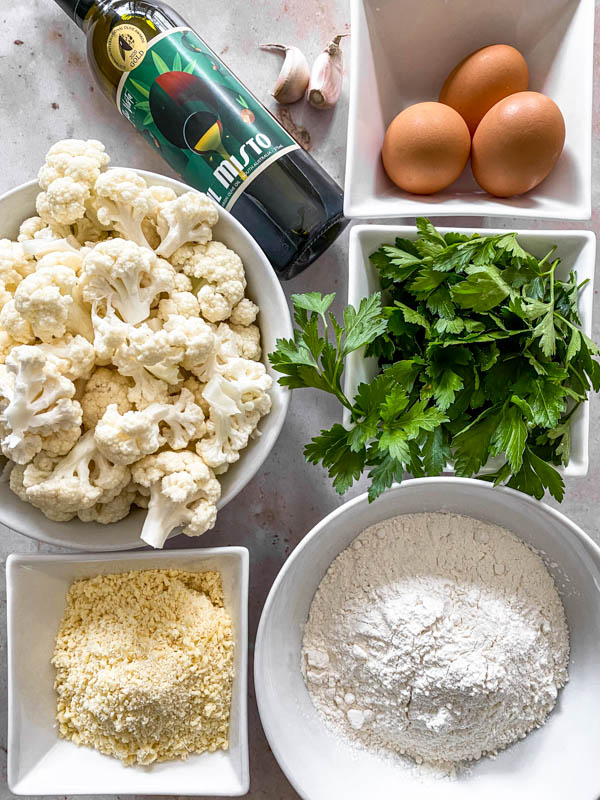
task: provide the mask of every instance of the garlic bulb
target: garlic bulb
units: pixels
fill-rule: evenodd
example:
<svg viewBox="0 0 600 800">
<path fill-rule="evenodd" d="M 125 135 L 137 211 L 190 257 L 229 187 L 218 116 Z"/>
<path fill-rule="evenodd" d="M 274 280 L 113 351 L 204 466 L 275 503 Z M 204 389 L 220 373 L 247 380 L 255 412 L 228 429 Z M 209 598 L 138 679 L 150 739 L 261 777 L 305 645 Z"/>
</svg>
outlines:
<svg viewBox="0 0 600 800">
<path fill-rule="evenodd" d="M 277 44 L 260 45 L 263 50 L 275 50 L 283 52 L 285 56 L 281 70 L 272 93 L 273 97 L 281 104 L 294 103 L 303 97 L 309 82 L 310 72 L 308 63 L 303 53 L 295 46 L 289 47 Z"/>
<path fill-rule="evenodd" d="M 307 93 L 307 100 L 313 107 L 321 109 L 329 109 L 335 105 L 341 94 L 343 75 L 343 56 L 340 44 L 341 38 L 349 34 L 343 34 L 335 37 L 327 46 L 314 62 L 310 77 Z"/>
</svg>

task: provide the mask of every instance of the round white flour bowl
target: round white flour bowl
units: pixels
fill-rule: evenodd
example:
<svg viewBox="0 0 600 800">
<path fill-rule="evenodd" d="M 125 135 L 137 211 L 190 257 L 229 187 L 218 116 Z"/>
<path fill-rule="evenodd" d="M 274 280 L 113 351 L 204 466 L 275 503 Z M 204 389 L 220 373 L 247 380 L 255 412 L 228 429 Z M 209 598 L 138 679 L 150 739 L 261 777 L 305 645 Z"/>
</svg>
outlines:
<svg viewBox="0 0 600 800">
<path fill-rule="evenodd" d="M 387 492 L 371 505 L 364 494 L 333 511 L 306 536 L 287 561 L 271 589 L 260 621 L 255 650 L 255 688 L 261 719 L 273 753 L 290 781 L 305 800 L 331 800 L 334 796 L 351 800 L 405 798 L 412 800 L 528 800 L 539 797 L 549 800 L 596 800 L 600 795 L 600 773 L 597 768 L 597 744 L 600 734 L 600 549 L 585 533 L 556 510 L 524 494 L 471 479 L 429 478 L 409 481 Z M 312 704 L 301 673 L 301 651 L 303 630 L 315 591 L 332 561 L 368 526 L 400 514 L 449 511 L 505 527 L 541 553 L 563 600 L 571 637 L 570 677 L 545 725 L 493 758 L 483 758 L 453 779 L 436 776 L 401 758 L 384 759 L 352 747 L 328 728 Z"/>
</svg>

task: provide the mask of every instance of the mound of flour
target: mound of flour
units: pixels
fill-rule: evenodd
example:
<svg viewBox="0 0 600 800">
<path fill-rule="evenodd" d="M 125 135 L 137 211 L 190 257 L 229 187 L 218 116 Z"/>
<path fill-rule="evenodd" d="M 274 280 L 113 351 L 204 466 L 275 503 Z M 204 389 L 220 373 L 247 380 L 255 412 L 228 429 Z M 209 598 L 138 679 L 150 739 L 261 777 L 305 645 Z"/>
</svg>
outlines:
<svg viewBox="0 0 600 800">
<path fill-rule="evenodd" d="M 370 749 L 409 755 L 417 761 L 453 766 L 496 752 L 543 724 L 568 676 L 569 640 L 564 610 L 553 581 L 540 557 L 505 529 L 462 516 L 437 512 L 399 516 L 367 528 L 332 564 L 315 594 L 303 638 L 302 669 L 311 697 L 319 712 L 339 733 Z"/>
</svg>

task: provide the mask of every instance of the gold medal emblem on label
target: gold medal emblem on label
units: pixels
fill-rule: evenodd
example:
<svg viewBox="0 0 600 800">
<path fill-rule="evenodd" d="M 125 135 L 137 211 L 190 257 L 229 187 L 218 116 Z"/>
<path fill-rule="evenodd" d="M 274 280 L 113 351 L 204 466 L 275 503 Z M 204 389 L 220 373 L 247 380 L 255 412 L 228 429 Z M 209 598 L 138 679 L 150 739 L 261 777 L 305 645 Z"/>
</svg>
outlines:
<svg viewBox="0 0 600 800">
<path fill-rule="evenodd" d="M 142 63 L 147 49 L 147 39 L 140 29 L 130 24 L 121 24 L 113 28 L 109 35 L 107 42 L 107 52 L 112 65 L 122 72 L 128 72 L 133 70 Z"/>
</svg>

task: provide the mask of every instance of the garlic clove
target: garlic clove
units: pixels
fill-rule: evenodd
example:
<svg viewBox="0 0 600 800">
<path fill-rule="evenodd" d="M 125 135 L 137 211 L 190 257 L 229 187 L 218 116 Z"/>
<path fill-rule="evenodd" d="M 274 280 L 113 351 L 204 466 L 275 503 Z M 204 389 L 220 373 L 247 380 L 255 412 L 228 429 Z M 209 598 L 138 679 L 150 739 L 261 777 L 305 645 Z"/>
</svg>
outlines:
<svg viewBox="0 0 600 800">
<path fill-rule="evenodd" d="M 308 101 L 313 107 L 321 109 L 329 109 L 334 107 L 341 94 L 343 78 L 343 54 L 340 45 L 341 38 L 349 34 L 340 34 L 333 39 L 315 61 L 312 68 L 306 96 Z"/>
<path fill-rule="evenodd" d="M 267 44 L 259 46 L 264 50 L 272 50 L 284 52 L 284 61 L 272 93 L 273 97 L 280 103 L 284 104 L 293 103 L 301 99 L 304 95 L 308 85 L 310 76 L 310 71 L 308 63 L 303 53 L 295 46 L 289 47 L 277 44 Z"/>
</svg>

